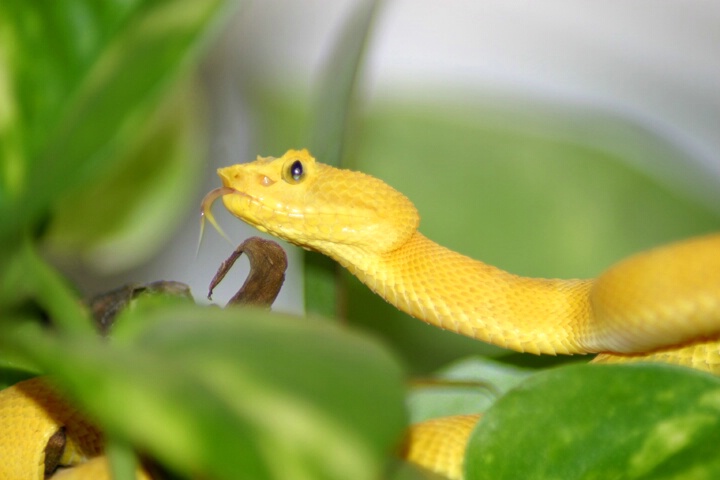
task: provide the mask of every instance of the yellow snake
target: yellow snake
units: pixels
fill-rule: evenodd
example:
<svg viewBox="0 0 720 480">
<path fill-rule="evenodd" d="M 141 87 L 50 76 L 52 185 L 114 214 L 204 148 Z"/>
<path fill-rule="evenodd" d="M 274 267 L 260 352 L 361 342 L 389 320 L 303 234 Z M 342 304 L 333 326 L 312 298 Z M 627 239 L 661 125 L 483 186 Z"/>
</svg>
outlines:
<svg viewBox="0 0 720 480">
<path fill-rule="evenodd" d="M 640 360 L 666 361 L 720 374 L 720 234 L 697 238 L 638 254 L 614 266 L 594 280 L 551 280 L 520 277 L 446 249 L 418 233 L 419 214 L 408 199 L 382 181 L 362 173 L 334 168 L 316 161 L 306 150 L 290 150 L 280 158 L 260 157 L 254 162 L 232 166 L 218 170 L 224 186 L 209 193 L 203 203 L 204 213 L 214 225 L 209 206 L 220 196 L 231 213 L 253 226 L 292 243 L 330 256 L 397 308 L 431 324 L 510 349 L 539 354 L 575 354 L 600 353 L 594 361 L 617 362 Z M 58 462 L 72 464 L 97 454 L 103 443 L 98 433 L 71 409 L 40 379 L 30 379 L 0 392 L 0 418 L 11 418 L 20 425 L 16 437 L 0 434 L 0 480 L 42 479 L 46 441 L 64 426 L 67 439 L 66 450 Z M 406 458 L 455 480 L 461 478 L 465 443 L 479 416 L 470 415 L 434 420 L 411 427 L 403 452 Z M 77 469 L 65 471 L 73 478 L 108 478 L 105 457 L 98 457 Z"/>
<path fill-rule="evenodd" d="M 102 434 L 50 386 L 44 378 L 39 377 L 22 381 L 0 392 L 0 480 L 43 480 L 47 470 L 53 480 L 101 480 L 111 478 L 107 458 L 101 455 L 104 443 Z M 149 480 L 149 476 L 139 468 L 135 477 L 139 480 Z M 53 440 L 62 437 L 60 443 Z"/>
<path fill-rule="evenodd" d="M 578 354 L 599 353 L 595 361 L 616 362 L 647 360 L 666 361 L 720 374 L 720 234 L 705 236 L 640 253 L 613 266 L 594 280 L 537 279 L 517 276 L 442 247 L 419 233 L 419 214 L 408 198 L 378 179 L 359 172 L 339 169 L 318 162 L 305 150 L 290 150 L 280 158 L 258 157 L 256 161 L 217 170 L 224 186 L 207 195 L 203 208 L 208 217 L 211 204 L 220 195 L 226 208 L 246 223 L 303 248 L 318 251 L 337 261 L 384 299 L 401 310 L 430 324 L 516 351 L 540 354 Z M 461 478 L 464 443 L 477 416 L 449 419 L 450 430 L 457 435 L 437 435 L 437 422 L 412 427 L 405 453 L 409 459 L 453 478 Z"/>
</svg>

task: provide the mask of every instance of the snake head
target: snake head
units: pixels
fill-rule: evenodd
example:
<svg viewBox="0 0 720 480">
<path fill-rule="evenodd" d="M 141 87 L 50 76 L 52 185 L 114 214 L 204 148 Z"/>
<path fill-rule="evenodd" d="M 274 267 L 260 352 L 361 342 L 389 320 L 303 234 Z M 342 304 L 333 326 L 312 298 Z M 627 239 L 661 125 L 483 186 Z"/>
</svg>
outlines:
<svg viewBox="0 0 720 480">
<path fill-rule="evenodd" d="M 393 250 L 406 242 L 419 226 L 419 216 L 413 204 L 403 195 L 380 180 L 362 173 L 336 168 L 317 162 L 307 150 L 290 150 L 281 157 L 258 157 L 254 162 L 221 168 L 218 172 L 224 186 L 234 192 L 222 197 L 225 207 L 235 216 L 262 231 L 268 232 L 291 243 L 338 258 L 348 249 L 359 249 L 378 254 Z"/>
</svg>

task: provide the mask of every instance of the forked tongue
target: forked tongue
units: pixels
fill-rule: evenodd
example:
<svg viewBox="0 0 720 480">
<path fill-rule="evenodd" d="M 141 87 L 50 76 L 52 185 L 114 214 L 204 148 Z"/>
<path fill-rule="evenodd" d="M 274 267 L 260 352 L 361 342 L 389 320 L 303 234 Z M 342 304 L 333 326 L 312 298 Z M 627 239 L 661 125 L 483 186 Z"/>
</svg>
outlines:
<svg viewBox="0 0 720 480">
<path fill-rule="evenodd" d="M 225 195 L 235 193 L 237 192 L 233 188 L 224 186 L 212 190 L 204 197 L 201 203 L 201 211 L 200 234 L 196 256 L 198 252 L 204 235 L 205 222 L 206 218 L 214 228 L 220 235 L 231 243 L 232 242 L 219 225 L 213 215 L 211 209 L 214 202 L 219 198 Z"/>
</svg>

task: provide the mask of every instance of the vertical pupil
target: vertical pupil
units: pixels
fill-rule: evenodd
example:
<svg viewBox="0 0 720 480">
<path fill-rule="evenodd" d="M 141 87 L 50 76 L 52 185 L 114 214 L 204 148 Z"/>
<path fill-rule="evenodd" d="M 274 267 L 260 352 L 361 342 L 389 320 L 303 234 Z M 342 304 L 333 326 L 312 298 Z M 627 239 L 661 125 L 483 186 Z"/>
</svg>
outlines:
<svg viewBox="0 0 720 480">
<path fill-rule="evenodd" d="M 303 170 L 302 163 L 298 160 L 291 165 L 291 171 L 290 171 L 292 178 L 296 181 L 300 180 L 301 176 L 302 178 Z"/>
</svg>

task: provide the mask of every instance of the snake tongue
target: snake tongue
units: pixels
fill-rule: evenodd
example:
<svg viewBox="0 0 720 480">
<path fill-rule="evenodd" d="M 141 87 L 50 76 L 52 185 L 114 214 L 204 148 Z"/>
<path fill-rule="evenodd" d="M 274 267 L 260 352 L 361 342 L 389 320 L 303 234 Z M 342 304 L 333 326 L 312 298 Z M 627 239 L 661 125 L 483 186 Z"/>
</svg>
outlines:
<svg viewBox="0 0 720 480">
<path fill-rule="evenodd" d="M 201 203 L 201 211 L 200 234 L 198 245 L 198 252 L 204 235 L 205 221 L 207 219 L 217 232 L 231 243 L 232 242 L 219 225 L 212 213 L 211 208 L 213 203 L 219 198 L 228 194 L 236 193 L 235 189 L 225 186 L 211 190 L 204 198 Z"/>
</svg>

